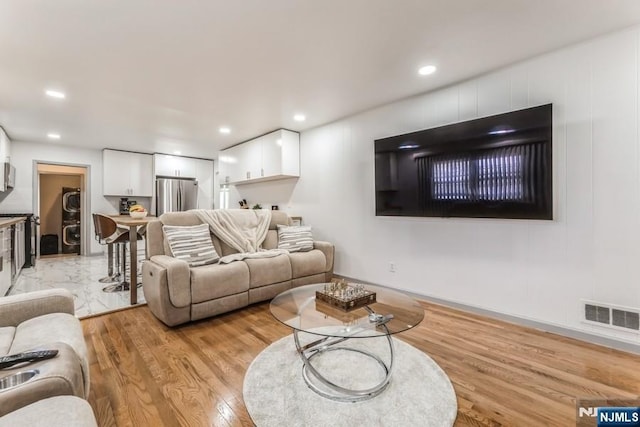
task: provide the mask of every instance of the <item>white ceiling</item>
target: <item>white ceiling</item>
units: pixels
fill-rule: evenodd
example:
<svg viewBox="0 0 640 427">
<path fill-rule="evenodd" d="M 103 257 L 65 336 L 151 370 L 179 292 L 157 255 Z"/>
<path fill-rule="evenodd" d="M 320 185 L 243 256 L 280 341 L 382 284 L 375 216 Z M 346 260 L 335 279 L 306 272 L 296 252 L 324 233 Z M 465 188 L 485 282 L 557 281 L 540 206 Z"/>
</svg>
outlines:
<svg viewBox="0 0 640 427">
<path fill-rule="evenodd" d="M 628 0 L 163 0 L 1 0 L 0 5 L 0 123 L 14 141 L 29 141 L 97 148 L 109 148 L 171 153 L 179 149 L 183 155 L 214 158 L 219 149 L 281 127 L 302 131 L 381 104 L 434 89 L 563 46 L 640 22 L 640 1 Z M 417 76 L 417 67 L 426 64 L 438 65 L 438 73 L 427 77 Z M 63 90 L 68 96 L 63 102 L 44 96 L 45 87 Z M 291 116 L 298 112 L 306 113 L 306 123 L 295 122 Z M 63 138 L 55 142 L 46 139 L 47 132 L 59 132 Z M 233 132 L 222 136 L 217 129 L 225 124 Z"/>
</svg>

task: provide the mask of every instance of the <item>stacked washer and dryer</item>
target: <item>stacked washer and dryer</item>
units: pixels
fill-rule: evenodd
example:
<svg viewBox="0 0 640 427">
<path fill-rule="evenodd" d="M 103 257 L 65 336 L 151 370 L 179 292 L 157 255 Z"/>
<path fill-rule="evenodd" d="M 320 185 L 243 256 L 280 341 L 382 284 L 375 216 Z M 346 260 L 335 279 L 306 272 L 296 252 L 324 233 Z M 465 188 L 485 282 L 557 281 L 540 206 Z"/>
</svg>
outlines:
<svg viewBox="0 0 640 427">
<path fill-rule="evenodd" d="M 69 254 L 74 253 L 81 254 L 81 188 L 63 187 L 62 192 L 62 253 Z"/>
</svg>

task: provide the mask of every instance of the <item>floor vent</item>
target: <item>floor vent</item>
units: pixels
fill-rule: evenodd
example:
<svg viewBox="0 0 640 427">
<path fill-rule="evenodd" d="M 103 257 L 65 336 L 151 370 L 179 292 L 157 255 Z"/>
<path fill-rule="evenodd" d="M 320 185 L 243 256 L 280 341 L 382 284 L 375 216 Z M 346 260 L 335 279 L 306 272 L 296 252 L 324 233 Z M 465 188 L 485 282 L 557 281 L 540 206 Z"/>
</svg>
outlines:
<svg viewBox="0 0 640 427">
<path fill-rule="evenodd" d="M 629 309 L 597 303 L 583 301 L 584 307 L 584 321 L 597 323 L 602 326 L 609 326 L 617 328 L 622 328 L 635 331 L 640 331 L 640 309 Z"/>
</svg>

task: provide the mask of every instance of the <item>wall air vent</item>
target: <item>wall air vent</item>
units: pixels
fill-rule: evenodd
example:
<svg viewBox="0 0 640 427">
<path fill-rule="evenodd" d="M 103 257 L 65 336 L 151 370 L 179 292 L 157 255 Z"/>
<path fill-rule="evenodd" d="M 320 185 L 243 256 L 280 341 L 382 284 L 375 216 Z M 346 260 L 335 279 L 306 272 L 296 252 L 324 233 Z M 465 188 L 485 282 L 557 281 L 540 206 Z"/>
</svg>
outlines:
<svg viewBox="0 0 640 427">
<path fill-rule="evenodd" d="M 585 304 L 585 319 L 589 321 L 607 324 L 610 324 L 610 310 L 608 307 L 598 306 L 590 304 Z"/>
<path fill-rule="evenodd" d="M 636 312 L 625 311 L 623 310 L 612 309 L 613 316 L 612 319 L 612 325 L 635 330 L 640 330 L 640 314 Z"/>
<path fill-rule="evenodd" d="M 584 320 L 589 323 L 594 323 L 600 326 L 605 326 L 617 329 L 622 328 L 628 331 L 640 332 L 640 309 L 626 308 L 607 304 L 588 301 L 582 301 L 583 305 Z"/>
</svg>

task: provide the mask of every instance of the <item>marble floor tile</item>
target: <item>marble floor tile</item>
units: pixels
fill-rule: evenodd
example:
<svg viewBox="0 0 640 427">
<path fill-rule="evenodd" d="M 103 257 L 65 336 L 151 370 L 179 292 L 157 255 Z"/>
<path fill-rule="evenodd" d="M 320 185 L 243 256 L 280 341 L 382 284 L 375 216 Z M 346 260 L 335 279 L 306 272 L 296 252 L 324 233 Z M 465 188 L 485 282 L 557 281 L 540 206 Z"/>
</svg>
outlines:
<svg viewBox="0 0 640 427">
<path fill-rule="evenodd" d="M 123 292 L 106 293 L 101 290 L 109 284 L 99 283 L 99 279 L 107 275 L 107 260 L 106 256 L 64 256 L 38 259 L 34 267 L 23 269 L 17 281 L 9 291 L 9 295 L 20 294 L 42 289 L 61 288 L 68 289 L 74 296 L 76 317 L 82 317 L 101 313 L 130 306 L 130 298 L 129 291 Z M 138 287 L 138 303 L 145 303 L 144 295 L 141 287 Z M 140 276 L 137 282 L 141 283 Z"/>
</svg>

